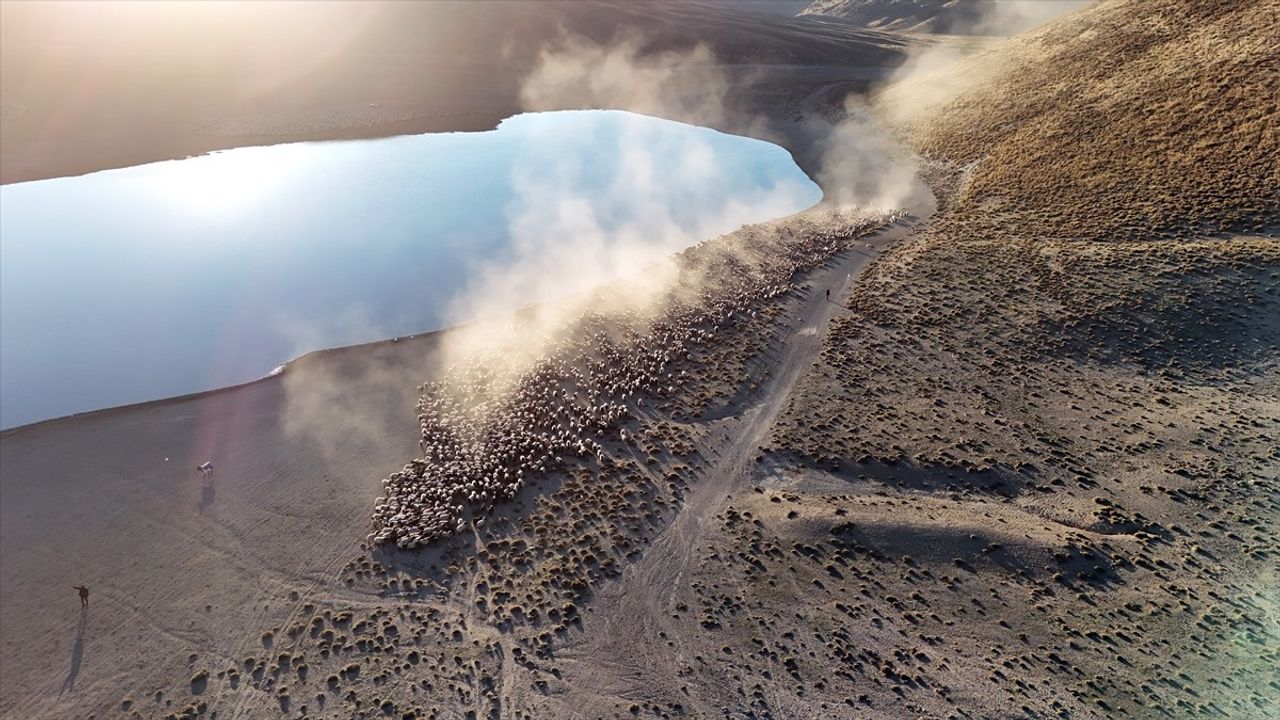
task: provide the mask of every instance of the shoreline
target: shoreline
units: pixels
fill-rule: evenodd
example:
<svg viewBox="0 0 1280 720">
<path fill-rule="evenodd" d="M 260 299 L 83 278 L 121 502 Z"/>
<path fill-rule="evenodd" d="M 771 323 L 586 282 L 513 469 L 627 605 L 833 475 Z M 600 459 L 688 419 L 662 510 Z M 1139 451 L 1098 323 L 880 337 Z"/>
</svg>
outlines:
<svg viewBox="0 0 1280 720">
<path fill-rule="evenodd" d="M 104 416 L 142 410 L 222 395 L 275 381 L 283 382 L 285 376 L 305 364 L 333 360 L 345 353 L 365 352 L 399 346 L 403 343 L 441 341 L 450 333 L 462 331 L 481 323 L 498 321 L 502 318 L 478 318 L 466 322 L 411 334 L 313 350 L 286 360 L 264 376 L 242 382 L 186 393 L 73 413 L 35 421 L 0 430 L 0 440 L 5 439 L 55 423 L 94 419 Z M 753 224 L 777 223 L 835 207 L 823 199 L 813 205 L 797 212 Z M 564 296 L 540 301 L 532 302 L 509 311 L 506 316 L 514 316 L 545 305 L 565 300 L 574 296 Z M 582 295 L 597 292 L 614 283 L 647 272 L 650 268 L 640 268 L 630 275 L 615 278 L 603 285 L 583 290 Z M 710 241 L 716 238 L 704 238 L 697 243 Z"/>
<path fill-rule="evenodd" d="M 174 395 L 71 413 L 0 429 L 0 438 L 8 438 L 20 432 L 55 422 L 82 419 L 103 414 L 157 406 L 231 392 L 277 378 L 305 359 L 335 353 L 392 344 L 406 340 L 413 340 L 466 327 L 481 320 L 427 330 L 414 334 L 318 349 L 285 360 L 266 375 L 237 383 Z M 566 107 L 552 110 L 530 110 L 518 109 L 500 116 L 490 113 L 459 113 L 439 117 L 480 116 L 497 119 L 482 126 L 454 126 L 450 128 L 408 130 L 404 132 L 380 133 L 322 133 L 315 136 L 292 136 L 273 142 L 242 142 L 225 147 L 210 148 L 199 155 L 245 147 L 256 147 L 305 142 L 341 142 L 355 140 L 370 140 L 431 133 L 484 132 L 495 130 L 503 121 L 527 113 L 581 110 L 622 110 L 626 112 L 638 112 L 621 108 L 600 108 Z M 793 213 L 761 222 L 775 222 L 832 207 L 829 200 L 831 190 L 824 185 L 813 161 L 803 162 L 808 153 L 798 152 L 794 137 L 769 133 L 745 133 L 708 125 L 697 125 L 681 119 L 648 115 L 663 120 L 691 125 L 772 144 L 786 151 L 794 163 L 823 194 L 813 205 Z M 94 168 L 79 175 L 61 175 L 2 183 L 10 184 L 85 175 L 136 166 Z M 200 155 L 144 161 L 138 165 L 182 160 Z M 512 315 L 541 303 L 533 302 L 512 310 Z M 239 139 L 261 139 L 274 136 L 235 136 Z M 695 245 L 715 238 L 702 238 L 695 241 Z M 398 123 L 374 126 L 380 130 Z M 646 272 L 642 267 L 636 273 Z"/>
<path fill-rule="evenodd" d="M 7 439 L 15 435 L 51 424 L 66 421 L 86 420 L 98 416 L 144 409 L 217 396 L 252 387 L 282 378 L 292 367 L 302 363 L 315 361 L 324 356 L 394 344 L 407 340 L 422 340 L 466 325 L 458 325 L 406 336 L 401 336 L 348 345 L 313 350 L 286 361 L 267 374 L 257 378 L 238 383 L 182 394 L 79 412 L 36 421 L 0 430 L 0 439 Z"/>
<path fill-rule="evenodd" d="M 67 171 L 36 171 L 3 176 L 0 186 L 55 179 L 84 176 L 100 172 L 129 168 L 156 163 L 182 160 L 245 147 L 258 147 L 307 142 L 333 142 L 380 139 L 434 133 L 471 132 L 484 132 L 496 129 L 501 122 L 525 111 L 517 109 L 511 112 L 501 111 L 461 112 L 407 119 L 393 119 L 368 125 L 359 125 L 312 131 L 226 135 L 198 135 L 194 136 L 213 138 L 212 142 L 191 144 L 189 152 L 164 152 L 140 154 L 120 163 L 95 164 L 79 170 Z M 457 118 L 476 118 L 476 122 L 458 122 Z"/>
<path fill-rule="evenodd" d="M 808 158 L 800 146 L 809 141 L 786 115 L 774 96 L 746 101 L 741 110 L 749 121 L 697 122 L 668 113 L 656 114 L 651 109 L 628 107 L 625 103 L 614 105 L 568 102 L 549 108 L 528 108 L 517 98 L 506 98 L 479 109 L 443 112 L 430 110 L 428 106 L 378 107 L 374 118 L 318 129 L 292 127 L 276 132 L 219 134 L 195 131 L 160 141 L 154 148 L 124 151 L 122 158 L 68 162 L 53 158 L 31 169 L 11 157 L 0 170 L 0 186 L 83 175 L 167 161 L 175 161 L 243 147 L 259 147 L 302 142 L 332 142 L 379 139 L 429 133 L 484 132 L 496 129 L 501 122 L 523 113 L 574 110 L 620 110 L 693 125 L 779 145 L 790 152 L 797 165 L 822 188 L 816 176 L 816 158 Z M 898 68 L 892 65 L 861 66 L 811 64 L 807 65 L 768 64 L 752 65 L 722 63 L 712 67 L 725 73 L 738 94 L 766 89 L 770 83 L 784 82 L 794 84 L 795 91 L 808 94 L 821 89 L 863 90 L 890 77 Z M 303 116 L 323 118 L 329 113 L 350 110 L 342 107 L 314 107 L 299 111 Z M 414 117 L 396 117 L 407 112 Z"/>
</svg>

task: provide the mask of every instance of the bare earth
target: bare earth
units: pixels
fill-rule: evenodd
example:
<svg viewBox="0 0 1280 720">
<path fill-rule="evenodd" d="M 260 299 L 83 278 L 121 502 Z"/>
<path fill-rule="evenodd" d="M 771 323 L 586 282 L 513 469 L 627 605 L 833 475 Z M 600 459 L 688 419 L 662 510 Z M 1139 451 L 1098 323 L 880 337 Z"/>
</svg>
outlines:
<svg viewBox="0 0 1280 720">
<path fill-rule="evenodd" d="M 680 388 L 628 399 L 627 415 L 600 437 L 601 450 L 531 480 L 514 499 L 467 516 L 463 531 L 414 551 L 371 545 L 378 481 L 421 455 L 417 386 L 432 378 L 453 331 L 307 355 L 279 375 L 234 389 L 57 420 L 0 433 L 0 716 L 5 718 L 1270 718 L 1280 712 L 1280 150 L 1274 79 L 1258 69 L 1277 66 L 1275 4 L 1115 0 L 1019 36 L 949 71 L 985 83 L 915 111 L 895 131 L 921 157 L 920 175 L 934 193 L 904 217 L 857 217 L 825 206 L 708 241 L 680 261 L 692 264 L 721 256 L 735 259 L 709 286 L 775 270 L 782 257 L 798 267 L 776 297 L 759 297 L 720 322 L 669 367 Z M 732 95 L 763 120 L 750 130 L 786 145 L 808 171 L 821 170 L 818 146 L 845 111 L 839 98 L 863 90 L 915 42 L 836 31 L 806 47 L 808 25 L 772 27 L 755 41 L 768 72 L 729 71 Z M 78 171 L 72 154 L 10 171 L 14 147 L 5 136 L 5 180 Z M 168 156 L 194 145 L 159 143 L 97 166 Z M 291 118 L 323 122 L 314 106 L 274 117 L 296 138 L 310 134 Z M 696 6 L 719 40 L 743 27 Z M 82 611 L 72 585 L 91 587 L 90 607 Z M 878 100 L 894 117 L 897 87 Z M 1233 101 L 1199 112 L 1222 89 Z"/>
</svg>

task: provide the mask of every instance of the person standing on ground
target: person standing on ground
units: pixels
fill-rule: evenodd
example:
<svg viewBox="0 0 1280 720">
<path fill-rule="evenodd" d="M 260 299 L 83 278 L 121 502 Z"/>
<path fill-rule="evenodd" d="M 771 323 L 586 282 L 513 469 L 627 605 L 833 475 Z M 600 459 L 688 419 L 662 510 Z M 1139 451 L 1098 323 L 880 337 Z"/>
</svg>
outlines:
<svg viewBox="0 0 1280 720">
<path fill-rule="evenodd" d="M 830 291 L 828 288 L 826 291 L 826 300 L 829 301 L 830 299 Z"/>
<path fill-rule="evenodd" d="M 88 604 L 89 591 L 86 586 L 73 586 L 73 588 L 78 590 L 82 607 L 87 608 Z"/>
</svg>

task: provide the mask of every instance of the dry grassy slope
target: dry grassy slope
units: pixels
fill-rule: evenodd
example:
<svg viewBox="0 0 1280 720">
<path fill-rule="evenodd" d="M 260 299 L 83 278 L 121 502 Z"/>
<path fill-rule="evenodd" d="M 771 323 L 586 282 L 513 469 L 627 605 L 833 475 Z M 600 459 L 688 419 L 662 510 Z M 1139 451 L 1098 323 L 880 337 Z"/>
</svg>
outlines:
<svg viewBox="0 0 1280 720">
<path fill-rule="evenodd" d="M 1066 17 L 963 64 L 945 79 L 983 78 L 954 100 L 929 107 L 906 126 L 907 134 L 920 151 L 964 163 L 981 160 L 962 198 L 971 204 L 999 199 L 1033 214 L 1020 218 L 1023 235 L 1089 239 L 1172 236 L 1196 226 L 1208 232 L 1232 229 L 1259 230 L 1280 216 L 1280 72 L 1280 5 L 1271 0 L 1112 0 Z"/>
<path fill-rule="evenodd" d="M 1070 563 L 1072 545 L 1086 544 L 1100 572 L 1079 581 L 1030 561 L 1025 576 L 1014 567 L 981 567 L 954 593 L 920 592 L 937 618 L 922 631 L 941 640 L 914 673 L 950 688 L 948 704 L 981 716 L 1032 715 L 1270 718 L 1280 706 L 1277 539 L 1280 414 L 1280 242 L 1270 235 L 1278 218 L 1274 88 L 1276 3 L 1144 2 L 1112 2 L 1019 38 L 956 70 L 964 78 L 1001 66 L 993 81 L 919 117 L 903 131 L 924 152 L 964 170 L 935 178 L 945 204 L 925 232 L 875 264 L 846 301 L 852 311 L 831 328 L 821 357 L 798 388 L 772 439 L 775 457 L 906 501 L 867 531 L 943 509 L 991 513 Z M 895 547 L 956 548 L 956 566 L 972 562 L 944 529 L 921 523 L 871 544 L 889 558 Z M 892 604 L 920 582 L 885 567 L 867 610 L 917 624 Z M 911 550 L 912 560 L 939 577 L 946 555 Z M 802 519 L 821 494 L 799 486 L 792 501 Z M 928 709 L 937 698 L 900 681 L 905 699 Z M 994 596 L 1000 594 L 998 613 L 965 615 Z M 1227 227 L 1248 230 L 1221 237 L 1206 232 Z M 781 525 L 774 543 L 791 539 Z"/>
</svg>

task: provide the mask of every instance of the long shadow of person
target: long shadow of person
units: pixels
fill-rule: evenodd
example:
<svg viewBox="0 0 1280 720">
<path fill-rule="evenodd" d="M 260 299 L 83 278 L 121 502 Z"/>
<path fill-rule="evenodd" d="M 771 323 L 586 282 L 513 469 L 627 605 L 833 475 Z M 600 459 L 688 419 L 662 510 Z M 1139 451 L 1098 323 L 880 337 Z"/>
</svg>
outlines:
<svg viewBox="0 0 1280 720">
<path fill-rule="evenodd" d="M 81 668 L 84 649 L 84 638 L 87 620 L 88 606 L 82 606 L 76 635 L 72 651 L 69 673 L 63 683 L 60 695 L 74 689 L 74 685 Z"/>
<path fill-rule="evenodd" d="M 215 499 L 216 493 L 212 482 L 206 482 L 202 488 L 200 500 L 197 507 L 199 514 L 203 514 L 204 510 L 212 505 Z"/>
</svg>

